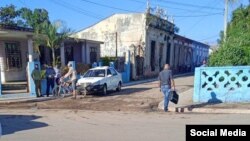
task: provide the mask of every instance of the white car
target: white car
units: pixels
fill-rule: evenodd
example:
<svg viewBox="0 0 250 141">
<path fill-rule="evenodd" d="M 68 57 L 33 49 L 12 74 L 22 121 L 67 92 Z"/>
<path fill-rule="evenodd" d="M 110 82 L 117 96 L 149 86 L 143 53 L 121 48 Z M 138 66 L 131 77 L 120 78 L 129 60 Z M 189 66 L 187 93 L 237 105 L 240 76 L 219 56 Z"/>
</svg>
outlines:
<svg viewBox="0 0 250 141">
<path fill-rule="evenodd" d="M 120 91 L 121 90 L 122 82 L 122 78 L 121 74 L 114 69 L 114 68 L 106 66 L 102 66 L 104 67 L 98 67 L 90 69 L 77 81 L 77 90 L 80 91 L 86 90 L 88 92 L 102 92 L 103 96 L 107 94 L 107 91 L 112 90 Z"/>
</svg>

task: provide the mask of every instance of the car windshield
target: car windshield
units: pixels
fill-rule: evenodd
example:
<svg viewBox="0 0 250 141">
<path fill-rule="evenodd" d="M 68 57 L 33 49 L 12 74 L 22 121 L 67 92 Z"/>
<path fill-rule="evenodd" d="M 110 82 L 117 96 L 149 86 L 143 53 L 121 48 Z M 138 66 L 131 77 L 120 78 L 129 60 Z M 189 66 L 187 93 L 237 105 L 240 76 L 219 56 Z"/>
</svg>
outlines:
<svg viewBox="0 0 250 141">
<path fill-rule="evenodd" d="M 89 70 L 85 73 L 84 77 L 105 77 L 105 69 L 100 69 L 96 70 Z"/>
</svg>

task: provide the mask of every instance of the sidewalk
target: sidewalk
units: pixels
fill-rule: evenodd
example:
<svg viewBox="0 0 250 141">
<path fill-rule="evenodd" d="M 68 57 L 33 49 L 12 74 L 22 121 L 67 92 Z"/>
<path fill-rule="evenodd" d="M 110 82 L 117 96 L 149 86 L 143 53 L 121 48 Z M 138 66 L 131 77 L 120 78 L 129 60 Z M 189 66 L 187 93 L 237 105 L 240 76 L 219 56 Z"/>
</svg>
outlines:
<svg viewBox="0 0 250 141">
<path fill-rule="evenodd" d="M 134 85 L 145 83 L 156 81 L 159 79 L 157 78 L 152 78 L 150 79 L 140 80 L 128 82 L 123 84 L 124 87 Z M 172 76 L 175 78 L 179 77 L 186 76 L 194 75 L 194 73 L 187 73 L 183 74 L 180 74 Z"/>
<path fill-rule="evenodd" d="M 193 92 L 193 88 L 190 89 L 182 93 L 179 93 L 179 100 L 178 104 L 173 104 L 171 101 L 169 104 L 169 111 L 174 111 L 180 113 L 211 113 L 216 114 L 220 113 L 221 114 L 225 113 L 232 114 L 250 114 L 250 102 L 248 103 L 221 103 L 217 104 L 201 103 L 193 103 L 192 100 Z M 159 109 L 163 109 L 163 100 L 158 106 Z"/>
<path fill-rule="evenodd" d="M 40 97 L 38 98 L 34 96 L 28 96 L 30 95 L 25 93 L 23 94 L 9 94 L 8 96 L 4 95 L 0 97 L 0 105 L 3 104 L 14 104 L 19 103 L 34 102 L 39 102 L 49 100 L 55 99 L 55 97 Z"/>
</svg>

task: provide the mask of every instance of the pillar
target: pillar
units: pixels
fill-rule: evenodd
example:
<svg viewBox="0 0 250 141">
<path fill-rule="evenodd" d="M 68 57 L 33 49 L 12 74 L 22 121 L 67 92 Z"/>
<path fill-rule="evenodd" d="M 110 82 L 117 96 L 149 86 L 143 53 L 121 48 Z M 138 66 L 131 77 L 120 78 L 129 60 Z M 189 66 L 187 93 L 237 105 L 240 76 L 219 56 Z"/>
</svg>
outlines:
<svg viewBox="0 0 250 141">
<path fill-rule="evenodd" d="M 40 71 L 40 62 L 28 62 L 28 69 L 27 67 L 28 73 L 27 71 L 28 75 L 28 79 L 29 85 L 28 83 L 30 96 L 36 96 L 35 88 L 35 84 L 34 81 L 31 76 L 32 72 L 35 68 L 35 64 L 38 64 L 39 68 Z"/>
<path fill-rule="evenodd" d="M 65 50 L 64 43 L 65 42 L 61 43 L 60 52 L 60 54 L 61 66 L 65 66 Z"/>
<path fill-rule="evenodd" d="M 90 47 L 86 45 L 86 53 L 85 51 L 86 59 L 86 64 L 90 64 L 91 63 L 90 60 Z"/>
<path fill-rule="evenodd" d="M 171 35 L 170 38 L 171 45 L 170 48 L 170 53 L 171 51 L 170 56 L 170 66 L 173 66 L 174 64 L 174 37 L 173 36 L 175 35 Z"/>
<path fill-rule="evenodd" d="M 81 51 L 82 57 L 81 55 L 82 59 L 81 57 L 82 60 L 82 63 L 86 64 L 86 50 L 84 42 L 83 44 L 82 42 Z"/>
<path fill-rule="evenodd" d="M 122 81 L 129 82 L 130 80 L 130 74 L 131 76 L 130 72 L 131 74 L 130 67 L 130 53 L 129 49 L 126 53 L 126 57 L 124 58 L 126 58 L 125 63 L 126 68 L 125 66 L 126 71 L 125 69 L 126 75 L 126 76 L 125 80 Z"/>
<path fill-rule="evenodd" d="M 26 36 L 28 37 L 28 56 L 29 62 L 33 62 L 33 40 L 31 35 Z"/>
<path fill-rule="evenodd" d="M 4 57 L 0 57 L 0 64 L 3 64 L 1 65 L 0 66 L 0 74 L 1 76 L 0 75 L 1 78 L 0 80 L 2 84 L 3 83 L 5 82 L 5 73 L 4 69 L 5 65 L 4 67 L 5 63 L 4 62 Z"/>
</svg>

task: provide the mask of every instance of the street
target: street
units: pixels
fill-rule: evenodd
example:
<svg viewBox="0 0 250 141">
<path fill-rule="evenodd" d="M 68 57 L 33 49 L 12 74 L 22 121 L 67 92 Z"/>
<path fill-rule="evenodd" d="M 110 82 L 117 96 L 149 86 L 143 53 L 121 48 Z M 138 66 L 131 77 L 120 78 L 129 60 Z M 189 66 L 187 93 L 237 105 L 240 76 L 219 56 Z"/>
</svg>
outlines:
<svg viewBox="0 0 250 141">
<path fill-rule="evenodd" d="M 123 86 L 121 92 L 110 92 L 107 96 L 93 95 L 88 95 L 82 99 L 78 98 L 77 100 L 73 100 L 69 97 L 61 99 L 62 98 L 47 101 L 32 103 L 5 104 L 0 104 L 0 109 L 31 109 L 73 109 L 101 111 L 143 111 L 147 112 L 159 110 L 157 108 L 160 101 L 163 100 L 163 95 L 160 91 L 157 80 L 152 82 L 143 83 L 124 87 Z M 184 92 L 193 87 L 193 76 L 183 76 L 181 77 L 175 78 L 176 88 L 178 93 Z M 190 103 L 193 95 L 189 95 Z M 181 96 L 182 98 L 187 96 Z"/>
<path fill-rule="evenodd" d="M 127 141 L 136 141 L 140 140 L 147 141 L 158 140 L 181 141 L 185 141 L 185 124 L 248 124 L 250 121 L 248 114 L 206 114 L 184 113 L 176 113 L 172 111 L 166 113 L 161 110 L 157 109 L 158 104 L 162 99 L 162 95 L 158 87 L 158 81 L 153 82 L 143 83 L 126 87 L 125 86 L 121 92 L 115 92 L 111 93 L 107 96 L 100 96 L 92 95 L 85 97 L 82 99 L 72 100 L 68 98 L 52 100 L 40 102 L 0 105 L 0 121 L 2 125 L 3 135 L 0 141 L 46 141 L 50 140 L 67 141 L 77 141 L 81 140 L 85 141 L 108 141 L 112 140 Z M 180 93 L 188 90 L 193 87 L 193 76 L 184 76 L 175 79 L 177 91 Z M 186 99 L 191 100 L 192 95 L 181 95 L 181 100 Z"/>
<path fill-rule="evenodd" d="M 138 112 L 114 112 L 70 110 L 1 110 L 0 114 L 1 114 L 0 118 L 3 128 L 3 135 L 0 141 L 46 141 L 50 140 L 67 141 L 81 141 L 79 140 L 88 141 L 108 141 L 112 140 L 127 141 L 136 141 L 140 140 L 147 141 L 158 140 L 181 141 L 185 141 L 185 124 L 247 124 L 250 122 L 249 115 L 231 114 L 176 114 L 172 112 L 167 113 L 161 112 L 142 113 Z"/>
</svg>

